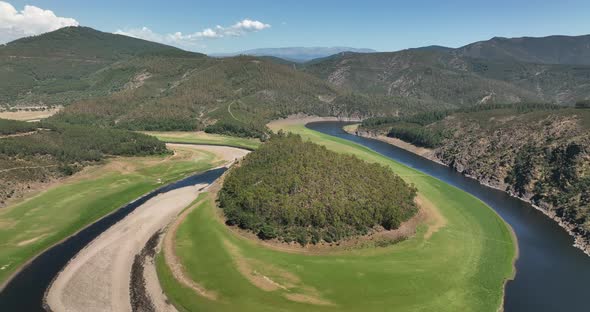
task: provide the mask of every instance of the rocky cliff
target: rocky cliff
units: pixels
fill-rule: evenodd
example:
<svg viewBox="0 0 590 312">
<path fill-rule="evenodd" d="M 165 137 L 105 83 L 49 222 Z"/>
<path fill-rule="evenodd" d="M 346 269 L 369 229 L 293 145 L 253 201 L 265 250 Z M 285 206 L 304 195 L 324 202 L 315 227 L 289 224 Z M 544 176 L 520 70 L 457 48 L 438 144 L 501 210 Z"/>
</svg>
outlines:
<svg viewBox="0 0 590 312">
<path fill-rule="evenodd" d="M 427 131 L 436 132 L 444 131 L 447 135 L 440 145 L 424 156 L 441 162 L 466 175 L 478 180 L 483 184 L 499 189 L 533 204 L 537 208 L 556 221 L 575 237 L 577 246 L 590 255 L 590 109 L 564 109 L 548 111 L 532 111 L 519 113 L 509 109 L 452 114 L 439 121 L 423 126 Z M 386 135 L 390 124 L 376 128 L 362 127 L 356 133 L 365 136 Z"/>
</svg>

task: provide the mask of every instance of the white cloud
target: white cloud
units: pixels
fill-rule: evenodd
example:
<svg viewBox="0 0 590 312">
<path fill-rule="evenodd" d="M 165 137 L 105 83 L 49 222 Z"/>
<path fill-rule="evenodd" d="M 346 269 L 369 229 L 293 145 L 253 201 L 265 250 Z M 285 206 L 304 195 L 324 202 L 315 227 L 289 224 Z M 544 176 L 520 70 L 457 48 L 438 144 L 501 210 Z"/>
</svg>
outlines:
<svg viewBox="0 0 590 312">
<path fill-rule="evenodd" d="M 35 6 L 27 5 L 20 12 L 8 2 L 0 1 L 0 43 L 3 43 L 27 36 L 37 35 L 43 33 L 56 30 L 63 27 L 70 26 L 79 26 L 79 24 L 75 19 L 56 16 L 54 12 L 50 10 L 45 10 Z"/>
<path fill-rule="evenodd" d="M 214 39 L 226 37 L 235 37 L 242 36 L 248 33 L 260 31 L 271 27 L 271 25 L 255 20 L 245 19 L 230 26 L 225 27 L 218 25 L 214 27 L 204 29 L 200 31 L 189 34 L 184 34 L 180 32 L 170 33 L 172 34 L 159 34 L 146 27 L 122 30 L 118 30 L 114 33 L 162 43 L 181 47 L 186 49 L 190 49 L 199 46 L 199 41 L 206 39 Z"/>
<path fill-rule="evenodd" d="M 248 31 L 257 31 L 265 29 L 270 27 L 270 25 L 269 24 L 265 24 L 259 21 L 255 21 L 247 19 L 245 19 L 241 21 L 232 26 L 233 29 L 238 29 Z"/>
</svg>

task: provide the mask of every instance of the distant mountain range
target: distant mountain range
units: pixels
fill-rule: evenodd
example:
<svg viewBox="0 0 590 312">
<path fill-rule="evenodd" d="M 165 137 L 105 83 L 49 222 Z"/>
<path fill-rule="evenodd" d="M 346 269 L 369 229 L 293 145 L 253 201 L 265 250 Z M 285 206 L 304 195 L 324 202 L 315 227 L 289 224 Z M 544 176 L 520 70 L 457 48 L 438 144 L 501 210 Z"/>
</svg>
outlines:
<svg viewBox="0 0 590 312">
<path fill-rule="evenodd" d="M 423 101 L 439 103 L 437 105 L 468 106 L 483 103 L 545 102 L 566 105 L 590 97 L 590 35 L 584 36 L 552 36 L 540 38 L 496 38 L 467 45 L 456 49 L 440 46 L 429 46 L 393 52 L 359 54 L 355 53 L 342 53 L 305 63 L 301 68 L 308 73 L 321 78 L 333 84 L 359 93 L 419 99 Z"/>
<path fill-rule="evenodd" d="M 372 49 L 362 48 L 340 47 L 284 47 L 282 48 L 264 48 L 248 50 L 234 53 L 220 54 L 213 54 L 210 56 L 220 57 L 224 57 L 241 55 L 258 56 L 267 56 L 276 57 L 295 62 L 304 62 L 315 59 L 325 57 L 343 52 L 368 53 L 377 52 Z"/>
<path fill-rule="evenodd" d="M 457 48 L 434 45 L 407 49 L 413 51 L 431 51 L 452 53 L 458 56 L 500 61 L 514 61 L 541 64 L 586 65 L 590 65 L 590 35 L 574 36 L 566 36 L 556 35 L 544 37 L 529 37 L 509 38 L 497 37 L 487 40 L 473 43 Z M 241 55 L 276 57 L 287 61 L 301 63 L 346 52 L 359 53 L 377 53 L 374 49 L 343 47 L 285 47 L 283 48 L 261 48 L 232 53 L 210 55 L 216 57 L 225 57 Z"/>
<path fill-rule="evenodd" d="M 0 47 L 0 110 L 16 106 L 65 105 L 60 117 L 68 121 L 143 130 L 202 129 L 221 121 L 226 129 L 243 134 L 255 128 L 260 130 L 268 120 L 293 113 L 364 117 L 403 114 L 471 106 L 488 103 L 545 102 L 567 105 L 590 98 L 590 57 L 589 36 L 503 39 L 495 38 L 456 49 L 438 46 L 431 46 L 394 52 L 371 52 L 367 49 L 338 48 L 294 48 L 250 50 L 243 54 L 276 54 L 272 56 L 238 56 L 217 58 L 139 39 L 97 31 L 87 27 L 68 27 L 47 34 L 16 40 Z M 286 59 L 305 59 L 314 60 L 296 64 Z"/>
</svg>

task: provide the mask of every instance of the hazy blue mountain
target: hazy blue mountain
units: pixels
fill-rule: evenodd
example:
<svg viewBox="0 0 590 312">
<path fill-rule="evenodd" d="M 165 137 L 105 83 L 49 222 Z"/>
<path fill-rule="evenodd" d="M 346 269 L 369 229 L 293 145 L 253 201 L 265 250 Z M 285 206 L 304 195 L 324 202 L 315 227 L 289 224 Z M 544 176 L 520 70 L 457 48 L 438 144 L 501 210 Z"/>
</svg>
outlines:
<svg viewBox="0 0 590 312">
<path fill-rule="evenodd" d="M 215 54 L 211 56 L 223 57 L 239 55 L 264 56 L 271 56 L 280 58 L 291 61 L 299 62 L 303 62 L 318 58 L 321 58 L 336 54 L 343 52 L 370 53 L 377 51 L 365 48 L 337 47 L 284 47 L 282 48 L 264 48 L 248 50 L 234 53 L 220 54 Z"/>
</svg>

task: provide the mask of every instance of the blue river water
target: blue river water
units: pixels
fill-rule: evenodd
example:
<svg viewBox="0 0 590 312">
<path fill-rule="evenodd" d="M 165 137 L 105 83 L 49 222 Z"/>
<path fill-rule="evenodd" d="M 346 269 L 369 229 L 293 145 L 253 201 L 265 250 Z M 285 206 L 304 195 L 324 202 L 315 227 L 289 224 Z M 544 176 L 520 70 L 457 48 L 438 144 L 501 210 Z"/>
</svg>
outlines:
<svg viewBox="0 0 590 312">
<path fill-rule="evenodd" d="M 538 312 L 561 311 L 590 311 L 590 258 L 581 251 L 573 246 L 573 238 L 555 222 L 530 205 L 501 191 L 482 185 L 475 180 L 464 176 L 448 167 L 439 164 L 402 149 L 380 141 L 348 134 L 341 128 L 348 123 L 336 122 L 319 122 L 306 125 L 310 129 L 358 143 L 394 160 L 432 176 L 472 194 L 482 200 L 493 209 L 513 228 L 517 238 L 519 249 L 519 257 L 515 264 L 517 272 L 514 280 L 507 282 L 504 304 L 505 312 L 524 311 Z"/>
<path fill-rule="evenodd" d="M 194 175 L 184 179 L 157 189 L 130 203 L 101 219 L 60 243 L 42 253 L 16 275 L 6 286 L 0 294 L 0 312 L 24 312 L 45 311 L 43 304 L 43 299 L 46 289 L 61 270 L 68 262 L 72 258 L 89 243 L 99 235 L 150 199 L 156 196 L 182 187 L 204 183 L 210 184 L 218 178 L 225 172 L 227 168 L 218 168 Z"/>
</svg>

